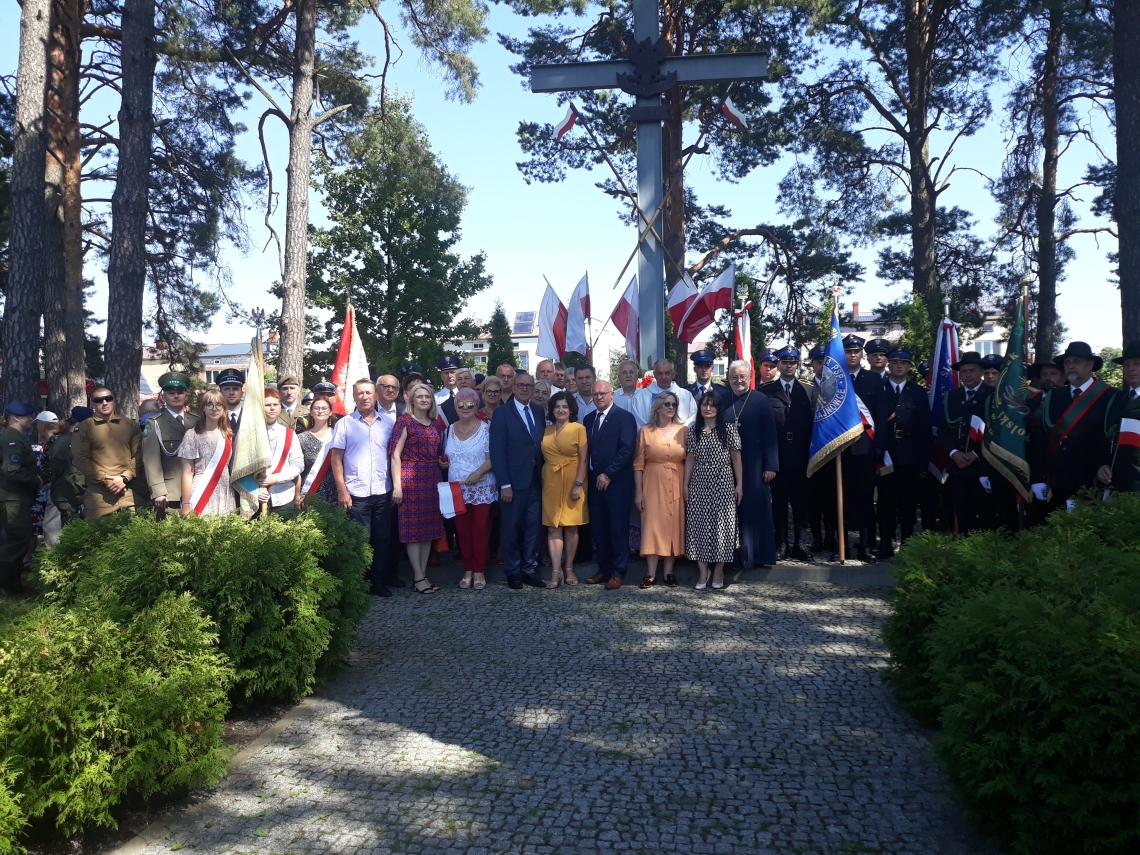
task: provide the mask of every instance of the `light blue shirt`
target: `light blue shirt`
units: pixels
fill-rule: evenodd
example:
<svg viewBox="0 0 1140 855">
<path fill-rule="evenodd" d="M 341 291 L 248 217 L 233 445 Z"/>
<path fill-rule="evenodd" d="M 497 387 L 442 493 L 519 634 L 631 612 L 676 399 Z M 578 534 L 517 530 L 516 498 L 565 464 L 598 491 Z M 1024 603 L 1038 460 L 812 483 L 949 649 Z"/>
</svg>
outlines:
<svg viewBox="0 0 1140 855">
<path fill-rule="evenodd" d="M 357 411 L 338 420 L 334 426 L 329 448 L 344 449 L 343 462 L 345 485 L 351 495 L 362 498 L 390 493 L 393 487 L 389 464 L 388 447 L 394 423 L 383 410 L 378 409 L 371 425 Z"/>
</svg>

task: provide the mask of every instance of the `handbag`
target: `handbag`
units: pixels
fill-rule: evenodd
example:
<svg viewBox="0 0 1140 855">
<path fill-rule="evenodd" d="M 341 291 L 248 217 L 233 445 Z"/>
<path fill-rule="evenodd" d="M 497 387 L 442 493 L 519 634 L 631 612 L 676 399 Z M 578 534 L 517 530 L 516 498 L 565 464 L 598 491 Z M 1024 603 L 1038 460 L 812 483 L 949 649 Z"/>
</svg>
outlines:
<svg viewBox="0 0 1140 855">
<path fill-rule="evenodd" d="M 437 488 L 439 496 L 440 512 L 445 519 L 451 519 L 466 512 L 466 508 L 460 482 L 445 481 L 437 482 Z M 442 445 L 444 454 L 446 452 L 447 439 L 451 436 L 451 426 L 445 431 Z"/>
</svg>

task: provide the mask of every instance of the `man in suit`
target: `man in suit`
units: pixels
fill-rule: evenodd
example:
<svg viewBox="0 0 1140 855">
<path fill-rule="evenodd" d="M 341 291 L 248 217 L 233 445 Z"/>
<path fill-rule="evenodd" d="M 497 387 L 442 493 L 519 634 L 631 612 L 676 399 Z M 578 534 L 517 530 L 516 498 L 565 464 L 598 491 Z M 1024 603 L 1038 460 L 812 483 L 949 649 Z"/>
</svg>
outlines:
<svg viewBox="0 0 1140 855">
<path fill-rule="evenodd" d="M 136 507 L 144 507 L 152 503 L 160 517 L 172 507 L 176 513 L 181 505 L 182 463 L 178 451 L 185 433 L 198 422 L 198 417 L 186 408 L 190 380 L 189 376 L 181 372 L 168 372 L 159 378 L 165 408 L 151 419 L 144 428 L 141 448 L 142 466 L 145 482 L 145 496 L 136 496 Z"/>
<path fill-rule="evenodd" d="M 1118 491 L 1140 492 L 1140 446 L 1135 445 L 1140 440 L 1130 429 L 1140 424 L 1140 339 L 1130 343 L 1121 356 L 1112 361 L 1123 366 L 1123 390 L 1117 393 L 1108 417 L 1108 423 L 1114 445 L 1112 458 L 1099 472 L 1100 481 Z"/>
<path fill-rule="evenodd" d="M 825 551 L 834 556 L 833 561 L 838 559 L 838 543 L 837 539 L 838 511 L 837 488 L 834 457 L 809 478 L 809 513 L 812 542 L 810 549 L 812 553 Z M 818 402 L 818 391 L 822 378 L 826 349 L 825 345 L 817 345 L 808 352 L 813 374 L 811 385 L 815 390 L 815 398 Z"/>
<path fill-rule="evenodd" d="M 541 408 L 531 402 L 535 382 L 529 373 L 521 370 L 513 373 L 511 388 L 513 398 L 498 406 L 492 418 L 490 432 L 490 453 L 493 471 L 500 490 L 500 526 L 504 571 L 511 589 L 517 590 L 527 586 L 546 588 L 537 574 L 541 525 L 541 469 L 543 461 L 541 443 L 545 426 L 545 418 Z"/>
<path fill-rule="evenodd" d="M 606 381 L 597 381 L 592 388 L 595 410 L 585 417 L 584 423 L 588 445 L 588 503 L 594 550 L 598 565 L 598 573 L 585 580 L 587 584 L 604 584 L 607 590 L 619 589 L 627 572 L 629 553 L 628 532 L 634 492 L 633 462 L 637 431 L 636 421 L 631 413 L 615 405 L 612 385 Z"/>
<path fill-rule="evenodd" d="M 1108 465 L 1111 459 L 1111 440 L 1106 430 L 1109 409 L 1113 406 L 1116 391 L 1092 375 L 1103 366 L 1103 361 L 1086 342 L 1073 341 L 1069 344 L 1064 354 L 1055 358 L 1066 374 L 1067 385 L 1050 391 L 1042 405 L 1041 420 L 1036 424 L 1030 449 L 1032 486 L 1035 499 L 1045 503 L 1048 513 L 1061 508 L 1082 489 L 1100 484 L 1101 467 Z"/>
<path fill-rule="evenodd" d="M 706 393 L 713 392 L 721 395 L 723 400 L 727 393 L 726 387 L 713 383 L 712 376 L 716 355 L 711 349 L 701 349 L 690 355 L 696 381 L 685 388 L 693 397 L 695 406 L 699 407 L 700 400 Z"/>
<path fill-rule="evenodd" d="M 227 404 L 227 418 L 230 424 L 232 434 L 236 436 L 241 417 L 244 394 L 244 373 L 238 369 L 228 367 L 217 374 L 215 379 L 221 393 Z"/>
<path fill-rule="evenodd" d="M 908 380 L 913 359 L 910 351 L 900 348 L 889 353 L 887 384 L 877 398 L 875 414 L 875 445 L 880 459 L 885 463 L 889 460 L 891 472 L 883 470 L 878 479 L 879 511 L 878 521 L 879 527 L 878 558 L 887 559 L 894 555 L 893 541 L 896 525 L 901 525 L 901 542 L 913 535 L 920 495 L 921 478 L 928 465 L 933 438 L 931 426 L 931 411 L 925 390 Z"/>
<path fill-rule="evenodd" d="M 988 399 L 994 391 L 982 383 L 983 364 L 981 355 L 976 351 L 965 352 L 952 368 L 958 372 L 959 387 L 944 393 L 942 423 L 939 427 L 937 439 L 949 455 L 951 462 L 948 481 L 959 533 L 965 534 L 977 529 L 990 528 L 990 521 L 983 512 L 987 504 L 985 491 L 979 479 L 987 474 L 981 458 L 981 444 L 977 438 L 970 436 L 971 423 L 974 416 L 984 420 Z"/>
<path fill-rule="evenodd" d="M 866 432 L 843 451 L 845 528 L 860 532 L 859 544 L 855 552 L 860 561 L 872 561 L 876 543 L 874 498 L 876 471 L 876 456 L 872 433 Z M 873 419 L 878 397 L 884 382 L 881 375 L 862 368 L 865 341 L 859 336 L 850 333 L 844 340 L 844 348 L 853 389 L 863 406 Z"/>
<path fill-rule="evenodd" d="M 799 360 L 798 348 L 787 346 L 776 351 L 780 378 L 763 385 L 760 389 L 771 401 L 779 449 L 779 470 L 771 485 L 777 560 L 788 558 L 810 562 L 812 558 L 802 542 L 809 527 L 809 511 L 810 495 L 807 471 L 818 390 L 817 386 L 804 384 L 797 379 Z M 794 525 L 788 529 L 789 508 Z"/>
</svg>

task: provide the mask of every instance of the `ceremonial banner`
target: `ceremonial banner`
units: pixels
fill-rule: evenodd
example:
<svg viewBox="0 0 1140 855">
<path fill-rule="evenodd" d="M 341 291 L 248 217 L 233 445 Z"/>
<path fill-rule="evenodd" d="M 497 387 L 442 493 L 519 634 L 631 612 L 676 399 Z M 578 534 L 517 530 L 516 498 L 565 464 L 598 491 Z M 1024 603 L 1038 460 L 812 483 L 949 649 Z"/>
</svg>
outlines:
<svg viewBox="0 0 1140 855">
<path fill-rule="evenodd" d="M 639 358 L 639 330 L 638 285 L 637 278 L 635 274 L 611 315 L 611 320 L 614 326 L 625 338 L 625 346 L 627 355 L 636 362 Z"/>
<path fill-rule="evenodd" d="M 950 390 L 958 387 L 957 372 L 950 367 L 958 361 L 958 349 L 957 326 L 949 317 L 944 317 L 940 324 L 936 337 L 934 355 L 931 364 L 931 372 L 927 380 L 928 394 L 932 417 L 932 431 L 937 435 L 938 426 L 943 422 L 943 403 L 945 395 Z M 948 476 L 950 460 L 945 448 L 935 441 L 932 447 L 929 470 L 942 484 Z"/>
<path fill-rule="evenodd" d="M 702 331 L 714 322 L 717 309 L 732 311 L 735 299 L 735 263 L 730 263 L 727 268 L 706 285 L 692 302 L 680 323 L 676 328 L 676 334 L 679 339 L 691 344 Z"/>
<path fill-rule="evenodd" d="M 990 411 L 982 446 L 982 455 L 1028 502 L 1032 497 L 1030 473 L 1027 450 L 1027 437 L 1030 408 L 1028 402 L 1031 392 L 1027 378 L 1026 306 L 1026 297 L 1022 296 L 1019 300 L 1007 350 L 996 388 L 989 403 Z M 975 437 L 971 426 L 971 440 Z"/>
<path fill-rule="evenodd" d="M 851 383 L 839 328 L 838 307 L 837 302 L 833 308 L 830 338 L 826 345 L 819 397 L 815 413 L 807 472 L 809 477 L 848 446 L 860 438 L 864 431 L 858 399 Z"/>
<path fill-rule="evenodd" d="M 263 389 L 264 385 L 256 352 L 258 343 L 255 338 L 251 353 L 250 365 L 246 373 L 245 395 L 237 433 L 233 440 L 233 464 L 230 476 L 231 485 L 237 490 L 242 515 L 246 517 L 252 516 L 258 508 L 256 475 L 267 470 L 271 461 L 271 453 L 265 419 Z"/>
<path fill-rule="evenodd" d="M 570 131 L 577 121 L 578 114 L 572 102 L 568 107 L 568 111 L 565 117 L 559 124 L 555 126 L 555 140 L 560 141 L 563 136 Z"/>
<path fill-rule="evenodd" d="M 333 412 L 339 415 L 343 415 L 354 412 L 355 404 L 352 392 L 352 386 L 356 381 L 370 377 L 367 360 L 356 323 L 354 307 L 349 303 L 346 309 L 346 315 L 333 372 L 333 382 L 336 387 L 336 399 L 333 405 Z"/>
<path fill-rule="evenodd" d="M 744 115 L 727 96 L 721 106 L 721 113 L 739 130 L 743 131 L 747 129 L 747 122 Z"/>
<path fill-rule="evenodd" d="M 592 362 L 592 353 L 587 339 L 586 328 L 586 321 L 591 317 L 590 310 L 590 300 L 588 274 L 585 274 L 575 288 L 570 298 L 566 318 L 565 351 L 578 353 L 586 356 L 588 360 Z"/>
<path fill-rule="evenodd" d="M 567 311 L 548 281 L 539 312 L 539 332 L 536 355 L 542 358 L 559 360 L 566 354 L 566 337 Z"/>
<path fill-rule="evenodd" d="M 749 389 L 755 389 L 755 370 L 751 339 L 751 327 L 749 311 L 753 304 L 750 300 L 738 311 L 734 313 L 735 319 L 735 344 L 737 359 L 747 362 L 749 369 L 750 382 Z"/>
</svg>

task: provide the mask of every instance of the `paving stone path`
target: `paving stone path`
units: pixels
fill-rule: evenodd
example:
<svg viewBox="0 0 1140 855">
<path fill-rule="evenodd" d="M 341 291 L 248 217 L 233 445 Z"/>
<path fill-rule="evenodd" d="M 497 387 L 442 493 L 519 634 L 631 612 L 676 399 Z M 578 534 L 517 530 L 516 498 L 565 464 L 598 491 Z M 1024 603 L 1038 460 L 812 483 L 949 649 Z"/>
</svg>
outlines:
<svg viewBox="0 0 1140 855">
<path fill-rule="evenodd" d="M 611 593 L 592 587 L 516 593 L 497 583 L 478 593 L 451 587 L 432 597 L 403 592 L 375 604 L 365 622 L 351 672 L 325 688 L 274 741 L 233 772 L 215 792 L 166 817 L 164 835 L 144 850 L 156 854 L 178 848 L 225 853 L 565 853 L 955 853 L 990 852 L 962 819 L 931 754 L 929 735 L 892 702 L 880 679 L 886 656 L 876 630 L 888 609 L 882 588 L 764 581 L 731 585 L 725 592 L 629 588 Z"/>
</svg>

